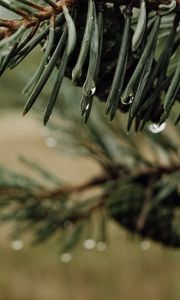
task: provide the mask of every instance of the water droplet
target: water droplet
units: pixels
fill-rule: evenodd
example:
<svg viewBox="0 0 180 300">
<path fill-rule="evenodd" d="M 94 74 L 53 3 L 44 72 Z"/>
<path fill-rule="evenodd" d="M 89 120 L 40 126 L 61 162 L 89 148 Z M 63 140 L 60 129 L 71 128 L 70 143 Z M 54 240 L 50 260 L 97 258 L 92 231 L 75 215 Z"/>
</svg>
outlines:
<svg viewBox="0 0 180 300">
<path fill-rule="evenodd" d="M 124 105 L 128 105 L 132 103 L 134 99 L 134 97 L 133 93 L 130 93 L 128 97 L 124 99 L 121 98 L 121 103 Z"/>
<path fill-rule="evenodd" d="M 151 246 L 151 245 L 150 241 L 146 240 L 143 240 L 140 244 L 141 249 L 145 251 L 149 250 Z"/>
<path fill-rule="evenodd" d="M 17 177 L 16 182 L 18 186 L 22 186 L 26 185 L 26 181 L 25 180 L 21 178 L 18 178 Z"/>
<path fill-rule="evenodd" d="M 88 110 L 90 105 L 88 103 L 85 109 L 87 112 Z"/>
<path fill-rule="evenodd" d="M 151 131 L 151 132 L 156 134 L 161 132 L 165 129 L 166 125 L 165 121 L 164 123 L 161 124 L 161 125 L 154 123 L 150 124 L 148 127 L 149 131 Z"/>
<path fill-rule="evenodd" d="M 107 8 L 112 8 L 113 7 L 113 3 L 111 3 L 107 2 L 106 5 Z"/>
<path fill-rule="evenodd" d="M 60 258 L 63 263 L 67 263 L 71 262 L 72 259 L 72 255 L 69 253 L 63 253 Z"/>
<path fill-rule="evenodd" d="M 22 250 L 24 246 L 24 242 L 21 240 L 15 240 L 11 242 L 11 247 L 14 251 L 18 251 Z"/>
<path fill-rule="evenodd" d="M 91 90 L 91 95 L 94 95 L 96 90 L 96 87 L 93 87 Z"/>
<path fill-rule="evenodd" d="M 96 243 L 96 247 L 98 251 L 105 251 L 107 248 L 107 244 L 105 242 L 101 241 L 100 241 Z"/>
<path fill-rule="evenodd" d="M 83 244 L 83 247 L 88 250 L 93 250 L 91 249 L 95 248 L 96 244 L 94 240 L 90 239 L 86 239 Z"/>
<path fill-rule="evenodd" d="M 45 139 L 45 143 L 47 147 L 51 147 L 52 148 L 57 146 L 57 144 L 58 144 L 56 139 L 52 137 L 48 137 Z"/>
</svg>

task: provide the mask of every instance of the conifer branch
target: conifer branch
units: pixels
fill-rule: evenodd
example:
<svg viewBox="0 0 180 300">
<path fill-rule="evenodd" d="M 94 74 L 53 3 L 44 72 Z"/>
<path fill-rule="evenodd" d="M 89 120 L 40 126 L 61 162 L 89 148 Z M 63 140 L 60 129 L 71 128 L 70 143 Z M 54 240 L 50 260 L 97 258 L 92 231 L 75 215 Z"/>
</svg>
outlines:
<svg viewBox="0 0 180 300">
<path fill-rule="evenodd" d="M 39 5 L 38 4 L 31 1 L 27 1 L 26 4 L 31 7 L 37 9 L 39 11 L 36 15 L 36 17 L 32 17 L 34 16 L 30 14 L 29 15 L 25 12 L 24 11 L 17 8 L 13 8 L 9 5 L 4 7 L 8 8 L 8 7 L 23 18 L 22 20 L 6 20 L 0 19 L 0 27 L 8 27 L 9 30 L 1 29 L 0 30 L 0 39 L 2 39 L 10 35 L 20 27 L 23 25 L 26 28 L 34 27 L 37 23 L 39 24 L 44 21 L 50 19 L 52 15 L 57 15 L 62 12 L 62 9 L 64 5 L 68 7 L 72 7 L 78 3 L 78 0 L 62 0 L 58 0 L 54 5 L 50 7 Z M 171 1 L 172 0 L 147 0 L 148 7 L 152 9 L 157 9 L 159 4 L 164 4 L 168 5 Z M 139 7 L 139 1 L 133 0 L 127 0 L 129 1 L 123 0 L 111 0 L 107 2 L 112 2 L 119 5 L 126 5 L 130 3 L 135 7 Z M 175 11 L 180 11 L 180 0 L 176 0 L 176 6 Z M 1 0 L 0 5 L 3 6 L 6 2 Z M 84 0 L 79 0 L 80 1 L 84 2 L 82 1 Z M 54 3 L 53 0 L 52 3 Z"/>
<path fill-rule="evenodd" d="M 15 68 L 38 44 L 45 45 L 45 51 L 39 66 L 34 75 L 23 91 L 27 98 L 27 102 L 24 108 L 23 115 L 27 113 L 36 102 L 54 69 L 59 69 L 55 83 L 43 117 L 44 126 L 46 125 L 56 104 L 64 76 L 70 77 L 73 83 L 84 87 L 80 107 L 84 122 L 88 121 L 92 108 L 94 95 L 98 96 L 101 100 L 106 101 L 106 113 L 112 121 L 118 109 L 129 113 L 127 130 L 131 129 L 133 122 L 135 123 L 135 131 L 142 130 L 147 122 L 153 118 L 160 125 L 168 118 L 173 107 L 178 100 L 180 68 L 178 64 L 176 70 L 168 72 L 172 56 L 178 56 L 179 38 L 179 2 L 162 0 L 158 1 L 110 1 L 111 5 L 106 1 L 88 0 L 88 2 L 83 0 L 48 1 L 44 1 L 44 5 L 25 0 L 11 3 L 1 0 L 1 5 L 20 15 L 21 19 L 0 19 L 0 76 L 8 68 Z M 164 47 L 159 59 L 155 58 L 156 49 L 161 35 L 161 30 L 170 37 L 164 43 Z M 132 8 L 141 3 L 138 17 L 134 16 Z M 114 25 L 114 20 L 121 25 L 116 32 Z M 153 115 L 153 106 L 158 107 L 155 117 Z M 166 92 L 166 97 L 162 100 L 162 91 Z M 124 10 L 121 4 L 127 4 Z M 60 41 L 57 37 L 59 31 Z M 150 13 L 155 9 L 156 13 Z M 103 29 L 107 26 L 107 32 Z M 163 31 L 164 26 L 167 31 Z M 157 7 L 153 6 L 156 2 Z"/>
<path fill-rule="evenodd" d="M 109 182 L 112 182 L 118 180 L 124 180 L 130 177 L 133 178 L 147 177 L 148 176 L 152 178 L 155 177 L 165 175 L 169 175 L 178 172 L 180 172 L 180 164 L 176 164 L 172 166 L 154 166 L 150 167 L 148 166 L 139 170 L 134 171 L 134 172 L 129 170 L 123 169 L 122 166 L 116 166 L 116 170 L 115 174 L 105 174 L 97 176 L 86 182 L 82 184 L 74 186 L 69 186 L 61 188 L 55 189 L 52 191 L 40 194 L 38 196 L 40 200 L 46 199 L 48 198 L 52 200 L 57 197 L 59 197 L 64 194 L 77 194 L 89 191 L 97 187 L 100 187 Z"/>
<path fill-rule="evenodd" d="M 80 239 L 87 226 L 91 226 L 92 218 L 97 220 L 97 226 L 101 239 L 105 244 L 104 233 L 104 215 L 107 222 L 113 219 L 131 232 L 157 241 L 167 246 L 180 248 L 180 237 L 179 226 L 180 218 L 179 211 L 180 205 L 179 201 L 180 193 L 179 187 L 180 173 L 178 138 L 172 138 L 178 136 L 175 128 L 170 128 L 172 136 L 163 131 L 159 136 L 150 132 L 146 137 L 148 144 L 142 142 L 142 151 L 139 147 L 139 141 L 132 136 L 127 136 L 121 128 L 116 119 L 111 126 L 104 120 L 102 110 L 94 111 L 95 119 L 85 128 L 79 126 L 77 115 L 72 114 L 75 106 L 71 106 L 71 111 L 62 112 L 62 116 L 71 114 L 71 127 L 60 128 L 56 125 L 57 143 L 62 144 L 61 135 L 59 131 L 63 130 L 67 144 L 77 151 L 83 147 L 86 151 L 86 156 L 96 160 L 101 168 L 101 174 L 93 177 L 89 180 L 76 185 L 64 183 L 39 165 L 23 158 L 19 160 L 39 173 L 45 181 L 52 182 L 55 188 L 49 188 L 19 174 L 15 174 L 10 171 L 0 168 L 0 198 L 1 222 L 15 221 L 17 226 L 15 232 L 20 234 L 25 230 L 30 230 L 34 235 L 36 241 L 41 242 L 58 233 L 65 236 L 65 240 L 61 244 L 62 252 L 70 252 Z M 149 144 L 153 145 L 149 161 L 144 150 Z M 162 154 L 162 159 L 155 159 L 160 150 Z M 71 245 L 66 244 L 70 237 L 74 240 Z"/>
</svg>

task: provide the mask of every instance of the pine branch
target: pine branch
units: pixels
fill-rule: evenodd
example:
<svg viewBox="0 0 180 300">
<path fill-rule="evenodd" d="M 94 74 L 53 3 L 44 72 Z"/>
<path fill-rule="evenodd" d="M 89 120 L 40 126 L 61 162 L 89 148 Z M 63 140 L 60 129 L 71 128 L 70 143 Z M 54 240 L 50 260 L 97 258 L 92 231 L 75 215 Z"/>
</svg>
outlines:
<svg viewBox="0 0 180 300">
<path fill-rule="evenodd" d="M 178 109 L 180 87 L 179 40 L 180 2 L 163 0 L 137 1 L 99 1 L 89 0 L 73 1 L 69 0 L 36 2 L 27 0 L 10 2 L 1 0 L 0 5 L 17 14 L 19 19 L 0 19 L 0 76 L 8 68 L 15 68 L 39 44 L 44 48 L 42 59 L 35 73 L 24 90 L 27 100 L 24 110 L 24 116 L 35 103 L 54 70 L 57 75 L 44 115 L 44 125 L 48 121 L 55 106 L 64 76 L 70 77 L 75 84 L 82 86 L 81 113 L 85 121 L 88 121 L 93 104 L 93 96 L 96 95 L 107 104 L 106 112 L 112 121 L 117 111 L 128 112 L 128 123 L 127 127 L 129 131 L 134 121 L 135 131 L 142 130 L 147 122 L 151 122 L 148 128 L 153 133 L 158 133 L 164 129 L 166 121 L 175 105 Z M 20 221 L 20 233 L 24 229 L 33 230 L 37 241 L 42 241 L 63 230 L 66 240 L 63 244 L 62 252 L 67 252 L 78 242 L 83 232 L 85 223 L 89 225 L 91 216 L 100 213 L 102 218 L 98 218 L 101 240 L 105 243 L 105 215 L 121 224 L 130 231 L 149 237 L 167 246 L 180 247 L 179 184 L 180 169 L 178 144 L 165 134 L 157 138 L 149 135 L 149 143 L 153 145 L 154 153 L 160 148 L 169 164 L 149 160 L 139 151 L 134 139 L 126 135 L 114 119 L 111 129 L 102 120 L 101 109 L 93 114 L 93 119 L 84 133 L 78 118 L 72 119 L 74 101 L 69 100 L 68 109 L 63 112 L 63 117 L 69 117 L 72 123 L 70 134 L 71 145 L 75 142 L 100 164 L 102 174 L 78 186 L 68 186 L 59 182 L 45 170 L 41 172 L 42 176 L 56 184 L 55 190 L 49 190 L 30 179 L 1 169 L 0 188 L 0 197 L 1 221 Z M 133 16 L 132 7 L 139 7 L 139 17 Z M 89 197 L 89 192 L 98 187 L 99 191 L 94 197 Z M 160 39 L 163 50 L 156 56 Z M 178 126 L 179 113 L 175 110 L 175 122 Z M 175 67 L 172 67 L 172 57 L 176 57 Z M 67 223 L 71 225 L 71 230 L 67 229 Z M 126 4 L 123 10 L 120 4 Z M 163 40 L 164 36 L 169 38 Z"/>
<path fill-rule="evenodd" d="M 81 184 L 73 185 L 61 182 L 47 171 L 35 164 L 21 158 L 22 162 L 33 169 L 39 172 L 44 180 L 56 184 L 54 188 L 49 189 L 45 186 L 40 185 L 32 180 L 6 170 L 1 169 L 0 190 L 0 199 L 1 221 L 6 222 L 15 221 L 17 226 L 15 230 L 16 235 L 28 230 L 33 234 L 36 242 L 41 242 L 55 235 L 63 235 L 65 239 L 61 244 L 62 252 L 69 252 L 84 235 L 87 227 L 92 226 L 91 221 L 95 217 L 101 242 L 106 243 L 104 223 L 104 214 L 107 223 L 113 219 L 130 231 L 143 237 L 147 237 L 171 247 L 180 247 L 179 217 L 179 189 L 180 169 L 178 147 L 178 140 L 170 138 L 177 135 L 172 128 L 172 134 L 163 133 L 159 136 L 152 134 L 147 135 L 148 141 L 143 147 L 143 138 L 141 142 L 143 151 L 139 148 L 139 141 L 132 136 L 127 136 L 121 128 L 119 123 L 116 119 L 111 127 L 104 119 L 101 109 L 94 113 L 94 120 L 90 121 L 86 129 L 79 127 L 77 115 L 72 114 L 74 106 L 71 111 L 62 111 L 62 116 L 66 119 L 66 114 L 71 114 L 71 126 L 67 128 L 56 124 L 55 128 L 61 128 L 63 136 L 69 134 L 70 143 L 67 144 L 77 151 L 84 147 L 87 156 L 99 163 L 102 173 Z M 143 148 L 153 144 L 150 161 L 149 161 Z M 60 131 L 55 130 L 60 144 L 62 144 Z M 162 153 L 162 159 L 156 160 L 156 151 Z M 87 239 L 97 239 L 93 232 Z M 107 133 L 102 135 L 102 130 Z M 71 241 L 69 246 L 69 237 Z"/>
<path fill-rule="evenodd" d="M 168 166 L 170 167 L 157 166 L 144 168 L 141 170 L 132 171 L 128 170 L 122 170 L 122 166 L 116 167 L 116 174 L 109 174 L 98 176 L 94 178 L 89 181 L 79 185 L 70 187 L 71 186 L 69 186 L 54 190 L 51 192 L 47 192 L 39 195 L 39 199 L 45 199 L 49 198 L 52 199 L 58 197 L 59 197 L 63 194 L 70 194 L 87 192 L 94 188 L 102 186 L 107 183 L 113 181 L 121 179 L 126 179 L 130 177 L 133 178 L 147 176 L 151 177 L 155 176 L 160 176 L 170 174 L 172 174 L 180 171 L 180 164 L 176 164 L 178 165 Z"/>
<path fill-rule="evenodd" d="M 55 3 L 55 5 L 50 7 L 39 5 L 38 4 L 31 1 L 25 1 L 25 4 L 28 6 L 38 10 L 39 11 L 36 15 L 36 17 L 33 16 L 33 10 L 32 12 L 28 14 L 22 10 L 19 9 L 6 4 L 6 1 L 1 1 L 0 4 L 1 6 L 6 8 L 10 10 L 23 17 L 25 18 L 21 20 L 5 20 L 1 19 L 0 22 L 0 27 L 8 27 L 9 30 L 1 29 L 0 32 L 0 38 L 2 39 L 12 34 L 19 28 L 23 25 L 26 28 L 34 27 L 37 24 L 39 24 L 44 21 L 50 19 L 52 15 L 57 15 L 62 12 L 62 10 L 63 6 L 72 7 L 76 5 L 77 5 L 78 0 L 60 0 Z M 148 0 L 147 3 L 148 3 L 148 7 L 152 9 L 158 9 L 158 4 L 163 4 L 167 5 L 172 1 L 170 0 L 159 0 L 161 1 L 153 0 Z M 111 0 L 113 1 L 108 1 L 120 5 L 127 5 L 128 1 L 127 1 Z M 179 11 L 180 9 L 180 0 L 176 0 L 176 6 L 175 11 Z M 139 7 L 139 1 L 136 1 L 132 0 L 134 1 L 129 1 L 135 7 Z M 18 2 L 18 0 L 15 1 Z M 53 0 L 52 3 L 54 3 Z"/>
<path fill-rule="evenodd" d="M 8 31 L 4 29 L 0 31 L 1 40 L 2 39 L 11 35 L 12 34 L 22 26 L 23 26 L 27 29 L 35 26 L 46 20 L 50 20 L 51 16 L 54 15 L 54 16 L 58 15 L 62 12 L 63 8 L 63 6 L 71 7 L 75 4 L 75 0 L 65 0 L 56 2 L 55 7 L 49 6 L 51 7 L 44 6 L 40 6 L 35 3 L 27 1 L 26 5 L 36 9 L 38 9 L 38 11 L 34 17 L 33 12 L 32 10 L 30 14 L 28 14 L 22 10 L 19 10 L 19 9 L 15 7 L 12 9 L 11 5 L 7 6 L 3 4 L 4 2 L 0 3 L 2 6 L 10 10 L 12 10 L 17 14 L 25 18 L 21 20 L 0 20 L 0 26 L 4 27 L 8 27 Z"/>
<path fill-rule="evenodd" d="M 57 76 L 44 116 L 44 125 L 47 124 L 57 100 L 64 76 L 70 77 L 74 83 L 83 87 L 83 95 L 81 101 L 81 113 L 86 123 L 89 118 L 93 103 L 93 96 L 97 95 L 100 99 L 107 102 L 106 114 L 113 120 L 117 110 L 129 111 L 127 129 L 129 131 L 134 121 L 136 131 L 142 130 L 147 122 L 153 119 L 160 126 L 168 118 L 173 107 L 178 100 L 180 68 L 178 62 L 176 70 L 169 72 L 172 56 L 178 56 L 179 39 L 178 35 L 179 29 L 179 2 L 173 1 L 158 1 L 158 6 L 153 6 L 157 1 L 144 2 L 143 0 L 140 3 L 140 14 L 138 18 L 132 16 L 132 7 L 138 5 L 139 1 L 127 2 L 126 9 L 122 11 L 120 6 L 125 1 L 112 1 L 113 7 L 107 5 L 106 1 L 96 1 L 92 0 L 86 1 L 45 1 L 45 5 L 34 4 L 34 2 L 25 0 L 20 5 L 18 0 L 9 5 L 6 1 L 1 1 L 1 5 L 18 14 L 23 18 L 12 20 L 1 19 L 0 42 L 0 76 L 8 68 L 15 68 L 38 44 L 45 45 L 45 51 L 39 66 L 33 77 L 24 89 L 24 93 L 28 98 L 23 112 L 24 116 L 35 103 L 55 68 L 59 69 Z M 158 60 L 155 56 L 159 39 L 164 26 L 167 28 L 168 40 L 164 44 L 164 48 Z M 115 31 L 114 20 L 116 20 L 119 30 Z M 166 98 L 162 99 L 162 92 L 166 92 Z M 151 9 L 157 11 L 153 14 L 150 13 Z M 155 115 L 153 106 L 157 107 Z"/>
<path fill-rule="evenodd" d="M 13 220 L 20 223 L 20 233 L 23 228 L 32 230 L 32 226 L 37 241 L 41 242 L 52 236 L 53 234 L 62 230 L 68 236 L 68 232 L 65 227 L 67 222 L 71 224 L 73 231 L 81 224 L 84 228 L 83 221 L 89 222 L 90 217 L 100 213 L 105 210 L 110 217 L 116 220 L 131 231 L 141 235 L 146 236 L 163 243 L 167 246 L 176 247 L 180 247 L 180 236 L 177 228 L 173 224 L 180 219 L 175 213 L 179 206 L 178 200 L 179 196 L 177 183 L 175 181 L 173 186 L 169 185 L 171 176 L 179 173 L 180 165 L 173 168 L 159 168 L 151 170 L 142 171 L 137 174 L 129 174 L 124 176 L 122 170 L 120 175 L 115 178 L 109 178 L 104 175 L 93 179 L 82 185 L 71 187 L 63 187 L 52 192 L 47 192 L 39 193 L 37 186 L 28 190 L 26 185 L 22 186 L 10 185 L 6 188 L 0 187 L 1 222 Z M 80 194 L 86 191 L 97 186 L 101 189 L 101 193 L 91 198 L 87 197 L 82 202 Z M 145 210 L 147 200 L 148 196 L 148 209 Z M 157 177 L 160 182 L 157 184 Z M 159 235 L 159 229 L 162 233 Z M 31 224 L 30 229 L 28 224 Z"/>
</svg>

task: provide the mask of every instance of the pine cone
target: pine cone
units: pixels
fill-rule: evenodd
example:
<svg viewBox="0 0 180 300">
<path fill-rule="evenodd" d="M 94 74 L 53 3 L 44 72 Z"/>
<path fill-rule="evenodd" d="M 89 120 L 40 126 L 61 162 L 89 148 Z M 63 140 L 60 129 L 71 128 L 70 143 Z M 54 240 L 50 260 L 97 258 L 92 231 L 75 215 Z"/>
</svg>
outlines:
<svg viewBox="0 0 180 300">
<path fill-rule="evenodd" d="M 167 246 L 180 248 L 180 207 L 179 194 L 177 188 L 171 188 L 165 192 L 165 188 L 163 191 L 160 187 L 156 188 L 155 183 L 150 187 L 151 195 L 147 196 L 147 189 L 150 177 L 145 178 L 138 178 L 135 180 L 121 183 L 115 192 L 112 192 L 109 203 L 109 211 L 112 218 L 131 232 L 138 234 L 143 237 L 147 237 L 159 242 Z"/>
</svg>

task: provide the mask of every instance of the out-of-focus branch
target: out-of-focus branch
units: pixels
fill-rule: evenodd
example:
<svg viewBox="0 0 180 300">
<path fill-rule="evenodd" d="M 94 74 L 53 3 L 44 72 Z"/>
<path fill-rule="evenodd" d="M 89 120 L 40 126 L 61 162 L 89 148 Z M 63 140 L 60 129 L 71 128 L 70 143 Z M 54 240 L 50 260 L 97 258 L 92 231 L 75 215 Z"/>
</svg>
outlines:
<svg viewBox="0 0 180 300">
<path fill-rule="evenodd" d="M 101 187 L 101 185 L 106 184 L 106 183 L 111 181 L 115 181 L 118 179 L 124 179 L 130 177 L 130 176 L 135 178 L 139 177 L 148 176 L 154 177 L 159 176 L 163 174 L 169 174 L 180 171 L 180 165 L 176 165 L 168 167 L 158 166 L 156 167 L 158 168 L 152 167 L 148 167 L 138 170 L 136 170 L 132 172 L 126 170 L 122 170 L 122 167 L 119 168 L 119 173 L 117 170 L 117 173 L 112 176 L 109 174 L 103 174 L 93 178 L 88 181 L 81 184 L 80 185 L 63 187 L 49 192 L 49 191 L 44 193 L 39 196 L 40 199 L 48 199 L 46 198 L 52 199 L 60 196 L 65 193 L 69 194 L 78 193 L 84 192 L 97 187 Z"/>
</svg>

